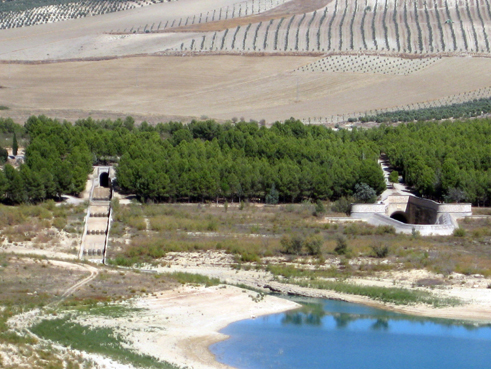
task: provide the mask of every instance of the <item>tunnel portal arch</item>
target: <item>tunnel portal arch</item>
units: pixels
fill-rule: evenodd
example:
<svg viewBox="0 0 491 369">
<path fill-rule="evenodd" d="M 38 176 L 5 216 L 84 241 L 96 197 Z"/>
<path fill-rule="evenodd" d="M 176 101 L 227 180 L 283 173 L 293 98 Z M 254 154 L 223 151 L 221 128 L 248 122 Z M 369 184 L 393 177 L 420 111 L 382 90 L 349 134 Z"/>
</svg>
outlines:
<svg viewBox="0 0 491 369">
<path fill-rule="evenodd" d="M 100 175 L 99 179 L 99 183 L 101 187 L 110 187 L 109 177 L 109 173 L 107 172 L 102 172 Z"/>
<path fill-rule="evenodd" d="M 408 217 L 406 213 L 401 211 L 397 211 L 392 214 L 391 214 L 390 218 L 399 221 L 403 223 L 409 223 Z"/>
</svg>

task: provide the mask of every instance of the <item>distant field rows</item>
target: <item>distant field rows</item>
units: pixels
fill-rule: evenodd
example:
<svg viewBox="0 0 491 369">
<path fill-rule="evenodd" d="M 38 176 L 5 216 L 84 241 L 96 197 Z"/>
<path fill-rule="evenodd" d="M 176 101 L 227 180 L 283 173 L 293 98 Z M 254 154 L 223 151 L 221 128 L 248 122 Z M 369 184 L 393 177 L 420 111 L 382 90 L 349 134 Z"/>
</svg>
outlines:
<svg viewBox="0 0 491 369">
<path fill-rule="evenodd" d="M 357 52 L 370 51 L 384 53 L 432 54 L 437 53 L 490 53 L 491 31 L 491 0 L 439 0 L 433 1 L 417 0 L 413 1 L 389 0 L 335 0 L 326 7 L 314 12 L 261 22 L 215 32 L 204 33 L 202 37 L 191 39 L 183 43 L 176 50 L 199 51 L 266 52 Z"/>
<path fill-rule="evenodd" d="M 136 25 L 121 29 L 111 30 L 110 33 L 142 33 L 166 30 L 174 28 L 225 20 L 253 15 L 260 14 L 275 8 L 290 0 L 245 0 L 234 4 L 209 11 L 205 13 L 201 13 L 183 18 L 178 18 L 157 24 Z"/>
<path fill-rule="evenodd" d="M 379 56 L 359 55 L 336 55 L 323 58 L 297 69 L 297 72 L 305 73 L 314 72 L 330 72 L 353 73 L 367 73 L 399 75 L 408 75 L 419 71 L 434 64 L 439 58 L 418 58 L 410 59 Z"/>
<path fill-rule="evenodd" d="M 310 117 L 300 119 L 307 124 L 333 124 L 346 122 L 351 118 L 358 118 L 366 116 L 375 116 L 382 113 L 400 111 L 408 111 L 429 108 L 433 108 L 447 106 L 454 104 L 459 104 L 484 98 L 491 98 L 491 87 L 489 87 L 448 96 L 439 99 L 412 104 L 392 107 L 390 108 L 350 113 L 351 114 L 334 115 L 322 117 Z"/>
<path fill-rule="evenodd" d="M 22 27 L 62 21 L 81 18 L 91 16 L 132 9 L 159 3 L 178 0 L 134 0 L 130 1 L 110 0 L 85 0 L 85 1 L 63 4 L 38 7 L 24 11 L 20 11 L 0 12 L 0 29 L 5 29 Z"/>
</svg>

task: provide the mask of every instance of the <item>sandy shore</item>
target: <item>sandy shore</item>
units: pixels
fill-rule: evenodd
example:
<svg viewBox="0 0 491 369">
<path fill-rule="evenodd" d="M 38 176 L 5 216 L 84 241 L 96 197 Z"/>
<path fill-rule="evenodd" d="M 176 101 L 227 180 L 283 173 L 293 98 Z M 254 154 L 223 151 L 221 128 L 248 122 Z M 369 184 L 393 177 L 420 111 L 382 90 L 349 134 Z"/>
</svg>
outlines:
<svg viewBox="0 0 491 369">
<path fill-rule="evenodd" d="M 111 327 L 127 341 L 129 346 L 144 354 L 190 369 L 229 368 L 215 360 L 208 348 L 212 344 L 227 338 L 219 330 L 234 322 L 293 309 L 300 306 L 289 300 L 269 295 L 262 296 L 253 291 L 227 285 L 208 287 L 186 285 L 173 290 L 159 292 L 129 301 L 128 305 L 139 309 L 123 317 L 82 315 L 77 318 L 80 324 L 98 327 Z M 181 271 L 200 274 L 219 279 L 225 283 L 246 285 L 257 289 L 281 291 L 286 294 L 341 300 L 414 315 L 472 321 L 479 323 L 491 323 L 491 280 L 480 275 L 466 276 L 455 273 L 445 279 L 445 285 L 429 287 L 414 287 L 417 281 L 423 279 L 438 279 L 442 276 L 423 270 L 410 270 L 380 273 L 375 276 L 360 278 L 354 277 L 346 280 L 351 283 L 384 287 L 412 288 L 431 292 L 437 296 L 461 299 L 462 305 L 442 308 L 434 308 L 424 305 L 403 306 L 383 303 L 364 297 L 280 283 L 267 271 L 250 268 L 239 270 L 231 268 L 232 256 L 222 252 L 208 253 L 169 253 L 161 266 L 153 269 L 162 273 Z M 102 368 L 131 369 L 132 366 L 104 360 Z M 32 319 L 19 316 L 18 327 L 29 327 L 32 323 Z M 70 264 L 66 262 L 56 261 L 55 263 Z"/>
<path fill-rule="evenodd" d="M 137 299 L 132 306 L 143 309 L 129 317 L 113 318 L 83 316 L 79 318 L 81 324 L 112 327 L 119 333 L 124 335 L 129 344 L 140 352 L 174 364 L 196 369 L 229 368 L 228 366 L 218 363 L 207 347 L 228 337 L 218 331 L 233 322 L 269 314 L 282 312 L 296 308 L 300 306 L 294 302 L 272 296 L 267 296 L 257 301 L 258 294 L 241 288 L 222 285 L 207 288 L 187 286 L 170 291 L 165 291 L 154 296 Z"/>
<path fill-rule="evenodd" d="M 381 273 L 376 276 L 362 278 L 356 277 L 348 278 L 346 282 L 370 286 L 406 288 L 429 292 L 440 298 L 455 298 L 461 301 L 461 305 L 452 307 L 436 308 L 425 305 L 398 305 L 382 303 L 365 297 L 346 294 L 325 290 L 321 290 L 277 283 L 271 274 L 265 271 L 249 270 L 236 270 L 230 267 L 229 255 L 215 252 L 202 254 L 198 253 L 192 254 L 169 253 L 168 258 L 169 266 L 162 268 L 158 268 L 158 272 L 168 272 L 181 271 L 206 275 L 220 280 L 230 284 L 243 284 L 257 289 L 261 289 L 267 286 L 284 293 L 319 298 L 333 299 L 368 305 L 379 308 L 415 315 L 431 317 L 473 321 L 487 323 L 491 323 L 491 287 L 491 279 L 477 275 L 467 276 L 453 272 L 450 278 L 445 278 L 445 285 L 429 287 L 414 287 L 418 280 L 425 279 L 444 280 L 443 276 L 423 270 L 400 271 Z"/>
<path fill-rule="evenodd" d="M 98 326 L 110 326 L 125 337 L 131 346 L 140 352 L 182 366 L 198 369 L 230 368 L 218 362 L 208 349 L 210 345 L 228 337 L 218 331 L 236 321 L 289 310 L 300 306 L 291 301 L 268 295 L 258 301 L 259 295 L 255 292 L 227 285 L 222 285 L 208 288 L 187 286 L 135 300 L 132 306 L 143 309 L 128 318 L 81 317 L 81 323 Z M 336 299 L 414 315 L 472 321 L 483 323 L 491 323 L 491 289 L 458 287 L 433 290 L 436 295 L 444 297 L 460 297 L 464 305 L 442 308 L 434 308 L 422 305 L 404 306 L 380 303 L 369 298 L 283 284 L 271 280 L 266 283 L 274 288 L 283 288 L 286 293 L 321 298 Z M 201 268 L 202 274 L 211 274 L 211 269 L 229 282 L 242 283 L 256 286 L 264 282 L 265 274 L 255 271 L 236 271 L 232 273 L 223 268 L 211 268 L 206 272 Z M 195 273 L 199 270 L 187 270 Z M 385 282 L 379 280 L 378 285 Z"/>
</svg>

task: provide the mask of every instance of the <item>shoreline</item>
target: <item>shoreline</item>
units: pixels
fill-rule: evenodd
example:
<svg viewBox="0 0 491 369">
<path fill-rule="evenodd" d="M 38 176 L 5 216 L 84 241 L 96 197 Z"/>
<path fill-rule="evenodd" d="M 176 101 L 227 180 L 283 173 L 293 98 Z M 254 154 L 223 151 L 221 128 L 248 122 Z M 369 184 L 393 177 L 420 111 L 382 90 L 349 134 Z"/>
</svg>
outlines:
<svg viewBox="0 0 491 369">
<path fill-rule="evenodd" d="M 232 367 L 219 362 L 210 349 L 211 345 L 230 338 L 228 336 L 218 332 L 229 325 L 242 320 L 289 311 L 300 307 L 300 305 L 292 301 L 271 295 L 265 295 L 261 301 L 256 302 L 251 298 L 257 296 L 254 292 L 237 287 L 220 285 L 215 287 L 183 287 L 178 290 L 177 294 L 186 294 L 183 304 L 187 305 L 188 299 L 209 300 L 211 293 L 216 298 L 208 307 L 211 311 L 205 306 L 203 300 L 198 306 L 188 305 L 191 309 L 198 309 L 198 320 L 190 325 L 200 325 L 196 328 L 175 327 L 179 330 L 184 329 L 188 335 L 183 337 L 181 333 L 175 343 L 176 351 L 181 354 L 181 360 L 166 359 L 162 356 L 169 357 L 170 353 L 160 354 L 158 357 L 170 362 L 196 369 L 218 368 L 223 369 Z M 145 352 L 155 356 L 160 341 L 170 347 L 168 336 L 156 341 L 156 345 L 145 348 Z M 156 307 L 160 309 L 170 305 L 157 303 Z M 137 306 L 145 306 L 149 302 L 140 302 Z M 172 295 L 166 302 L 175 301 Z M 189 311 L 183 310 L 181 314 L 187 315 Z M 203 322 L 199 316 L 200 311 L 204 320 Z M 228 312 L 223 314 L 223 310 Z"/>
<path fill-rule="evenodd" d="M 218 361 L 210 349 L 211 345 L 230 338 L 219 331 L 233 323 L 246 319 L 293 310 L 301 305 L 280 296 L 266 295 L 259 303 L 252 300 L 256 293 L 239 287 L 221 285 L 207 288 L 186 286 L 162 293 L 160 297 L 142 298 L 136 302 L 135 307 L 146 309 L 142 314 L 142 321 L 145 322 L 145 317 L 150 317 L 154 327 L 160 325 L 165 326 L 165 334 L 159 331 L 155 333 L 143 332 L 134 327 L 131 331 L 126 330 L 127 338 L 133 347 L 140 352 L 177 365 L 197 369 L 229 369 L 233 368 Z M 395 305 L 382 303 L 363 296 L 341 294 L 329 291 L 315 290 L 316 294 L 308 294 L 300 290 L 298 296 L 341 300 L 405 314 L 433 318 L 468 321 L 478 324 L 491 323 L 491 309 L 477 304 L 470 304 L 452 307 L 436 308 L 420 305 Z M 172 316 L 173 323 L 166 319 L 168 314 Z"/>
<path fill-rule="evenodd" d="M 455 297 L 462 300 L 462 305 L 438 308 L 426 305 L 399 305 L 380 302 L 367 297 L 310 288 L 276 282 L 265 273 L 256 271 L 236 270 L 230 268 L 183 265 L 175 265 L 157 268 L 158 272 L 166 273 L 179 271 L 200 274 L 219 279 L 228 284 L 208 288 L 187 286 L 166 292 L 165 302 L 159 302 L 159 298 L 140 298 L 135 306 L 152 309 L 163 308 L 162 314 L 173 313 L 179 315 L 199 315 L 203 308 L 202 303 L 207 300 L 207 294 L 214 290 L 219 294 L 225 290 L 231 293 L 228 297 L 218 301 L 215 309 L 226 309 L 226 314 L 217 313 L 213 307 L 204 316 L 204 326 L 197 330 L 195 324 L 181 320 L 179 324 L 168 327 L 170 333 L 162 335 L 149 344 L 145 335 L 134 333 L 130 334 L 133 347 L 138 351 L 181 366 L 197 369 L 230 369 L 233 368 L 217 361 L 210 349 L 210 346 L 229 337 L 218 332 L 229 325 L 241 320 L 287 311 L 300 306 L 283 296 L 290 295 L 305 297 L 340 300 L 404 314 L 432 318 L 466 321 L 477 324 L 491 324 L 491 289 L 459 286 L 455 285 L 444 288 L 425 289 L 440 297 Z M 354 279 L 350 282 L 366 284 L 381 284 L 390 288 L 393 282 L 367 279 Z M 252 297 L 258 295 L 257 292 L 233 286 L 240 284 L 248 287 L 265 291 L 264 300 L 254 303 Z M 180 305 L 175 307 L 175 311 L 169 310 L 169 303 L 175 299 L 181 300 Z M 284 295 L 271 295 L 266 286 L 280 290 Z M 401 284 L 397 286 L 410 289 L 410 278 L 407 285 Z M 231 299 L 240 299 L 242 304 L 234 304 Z M 158 349 L 167 346 L 166 350 Z"/>
<path fill-rule="evenodd" d="M 491 323 L 491 305 L 480 304 L 467 301 L 462 301 L 462 305 L 442 307 L 434 307 L 422 304 L 410 305 L 384 303 L 364 296 L 341 293 L 328 290 L 322 290 L 275 282 L 268 284 L 278 288 L 283 287 L 286 294 L 295 296 L 336 300 L 365 305 L 384 310 L 391 311 L 403 314 L 420 316 L 430 318 L 436 318 L 454 320 L 463 320 L 482 324 Z M 442 291 L 431 291 L 438 296 L 445 297 L 452 296 L 447 294 L 443 295 Z M 490 298 L 491 298 L 491 291 L 486 291 Z"/>
<path fill-rule="evenodd" d="M 165 291 L 133 301 L 132 307 L 142 309 L 134 314 L 120 318 L 82 315 L 77 318 L 80 324 L 96 327 L 110 327 L 125 338 L 129 346 L 138 352 L 172 364 L 191 369 L 228 369 L 233 368 L 217 361 L 208 347 L 229 337 L 218 332 L 234 322 L 295 309 L 301 306 L 292 301 L 269 295 L 260 298 L 256 292 L 237 287 L 226 285 L 207 287 L 186 285 L 173 290 Z"/>
<path fill-rule="evenodd" d="M 434 287 L 411 287 L 419 278 L 435 278 L 439 276 L 423 270 L 413 270 L 380 274 L 376 277 L 350 278 L 347 282 L 357 284 L 384 287 L 396 287 L 428 291 L 441 298 L 460 298 L 462 305 L 438 308 L 426 305 L 401 305 L 385 303 L 367 297 L 305 287 L 279 282 L 267 270 L 233 269 L 226 263 L 218 267 L 212 258 L 205 264 L 189 255 L 182 259 L 173 254 L 174 264 L 150 269 L 165 274 L 179 271 L 198 274 L 220 279 L 224 284 L 211 287 L 184 285 L 173 289 L 144 294 L 128 300 L 121 305 L 138 309 L 120 317 L 81 314 L 74 318 L 76 322 L 89 327 L 108 327 L 125 339 L 129 347 L 142 354 L 188 369 L 235 369 L 230 366 L 220 363 L 210 349 L 211 345 L 227 339 L 227 335 L 220 333 L 222 329 L 233 323 L 243 320 L 297 309 L 300 305 L 286 296 L 293 296 L 339 300 L 403 314 L 431 318 L 463 321 L 476 324 L 491 324 L 491 296 L 490 279 L 477 275 L 461 277 L 456 273 L 451 277 L 452 284 Z M 116 363 L 110 368 L 135 369 L 131 365 Z M 269 294 L 274 291 L 281 292 L 281 295 Z M 265 295 L 255 291 L 265 291 Z M 59 261 L 54 263 L 67 263 Z"/>
</svg>

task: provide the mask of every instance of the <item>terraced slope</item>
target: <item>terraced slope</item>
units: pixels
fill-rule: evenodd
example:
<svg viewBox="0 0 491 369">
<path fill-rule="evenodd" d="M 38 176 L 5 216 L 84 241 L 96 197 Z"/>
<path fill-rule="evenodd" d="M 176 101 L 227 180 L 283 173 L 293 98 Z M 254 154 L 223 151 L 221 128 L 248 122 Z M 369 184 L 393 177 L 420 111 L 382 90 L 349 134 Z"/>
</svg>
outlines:
<svg viewBox="0 0 491 369">
<path fill-rule="evenodd" d="M 491 18 L 491 0 L 438 0 L 434 1 L 418 0 L 334 0 L 325 7 L 311 12 L 276 18 L 248 24 L 241 24 L 237 27 L 224 29 L 201 35 L 202 43 L 195 39 L 184 42 L 179 46 L 179 50 L 204 52 L 208 51 L 263 52 L 273 53 L 284 52 L 306 53 L 311 52 L 325 52 L 395 54 L 440 54 L 444 55 L 467 54 L 490 54 Z M 209 42 L 210 37 L 214 39 L 214 43 Z M 177 28 L 173 32 L 184 30 Z"/>
</svg>

